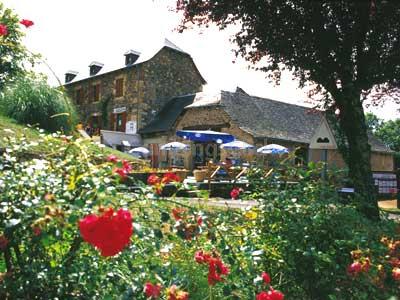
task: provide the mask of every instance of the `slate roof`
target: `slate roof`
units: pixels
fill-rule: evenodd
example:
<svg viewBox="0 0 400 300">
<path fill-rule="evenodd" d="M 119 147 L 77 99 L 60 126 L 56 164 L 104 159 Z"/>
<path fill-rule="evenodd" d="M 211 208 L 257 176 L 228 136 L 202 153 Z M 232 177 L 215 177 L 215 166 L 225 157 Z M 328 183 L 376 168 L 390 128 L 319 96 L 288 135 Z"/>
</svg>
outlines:
<svg viewBox="0 0 400 300">
<path fill-rule="evenodd" d="M 176 120 L 183 111 L 185 107 L 193 103 L 196 94 L 190 94 L 182 96 L 175 97 L 170 99 L 162 109 L 156 116 L 149 124 L 138 132 L 142 134 L 150 133 L 163 132 L 168 131 L 172 129 Z"/>
<path fill-rule="evenodd" d="M 186 109 L 195 109 L 199 107 L 221 107 L 238 126 L 243 130 L 256 138 L 268 138 L 309 144 L 323 117 L 323 112 L 312 110 L 311 108 L 259 97 L 251 96 L 246 93 L 242 90 L 235 92 L 222 91 L 213 94 L 203 93 L 199 93 L 172 98 L 164 107 L 152 122 L 139 132 L 146 133 L 161 132 L 171 130 L 180 114 Z M 378 152 L 390 152 L 392 151 L 373 135 L 369 135 L 369 140 L 372 150 Z"/>
<path fill-rule="evenodd" d="M 144 53 L 139 53 L 140 55 L 136 62 L 129 65 L 125 65 L 123 57 L 119 57 L 120 64 L 117 65 L 113 64 L 109 64 L 105 63 L 99 72 L 95 75 L 89 76 L 89 69 L 85 66 L 81 69 L 77 71 L 74 70 L 66 72 L 68 73 L 72 72 L 76 74 L 76 76 L 72 81 L 63 84 L 66 86 L 81 81 L 91 78 L 93 78 L 109 73 L 120 70 L 137 66 L 141 64 L 145 63 L 150 60 L 160 52 L 164 48 L 168 48 L 178 52 L 182 53 L 191 57 L 189 53 L 186 52 L 173 43 L 169 40 L 165 39 L 162 45 L 156 48 Z M 202 79 L 204 83 L 206 83 L 205 79 L 202 77 L 201 73 L 197 70 Z M 196 70 L 198 68 L 195 66 Z"/>
<path fill-rule="evenodd" d="M 221 91 L 219 95 L 213 95 L 210 97 L 203 95 L 196 98 L 195 102 L 186 108 L 217 105 L 221 107 L 240 128 L 257 138 L 271 138 L 291 141 L 303 143 L 309 143 L 322 118 L 321 113 L 312 112 L 310 108 L 269 99 L 251 96 L 243 92 L 233 92 Z"/>
</svg>

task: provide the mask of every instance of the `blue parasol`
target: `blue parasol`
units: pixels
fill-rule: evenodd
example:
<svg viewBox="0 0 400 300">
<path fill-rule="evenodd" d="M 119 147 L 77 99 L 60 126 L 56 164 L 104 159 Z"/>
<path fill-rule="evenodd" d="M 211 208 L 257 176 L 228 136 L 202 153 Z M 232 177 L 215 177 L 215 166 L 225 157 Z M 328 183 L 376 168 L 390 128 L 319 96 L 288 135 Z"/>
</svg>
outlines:
<svg viewBox="0 0 400 300">
<path fill-rule="evenodd" d="M 225 133 L 208 130 L 177 130 L 176 135 L 183 138 L 191 141 L 200 142 L 215 142 L 220 144 L 225 143 L 231 142 L 235 140 L 235 136 Z"/>
</svg>

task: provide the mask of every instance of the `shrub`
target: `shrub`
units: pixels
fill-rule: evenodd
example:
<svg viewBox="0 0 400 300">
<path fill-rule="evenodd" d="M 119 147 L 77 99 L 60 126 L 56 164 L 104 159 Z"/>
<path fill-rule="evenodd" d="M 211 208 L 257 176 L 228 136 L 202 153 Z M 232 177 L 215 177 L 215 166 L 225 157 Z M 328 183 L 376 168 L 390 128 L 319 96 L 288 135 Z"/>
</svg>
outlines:
<svg viewBox="0 0 400 300">
<path fill-rule="evenodd" d="M 48 131 L 53 132 L 60 130 L 68 131 L 72 129 L 76 121 L 76 114 L 75 109 L 67 96 L 59 89 L 50 87 L 43 79 L 37 78 L 25 77 L 19 79 L 13 84 L 5 88 L 4 93 L 0 95 L 0 106 L 3 114 L 14 119 L 22 124 L 27 124 L 36 125 Z"/>
<path fill-rule="evenodd" d="M 380 257 L 385 255 L 385 248 L 380 242 L 381 235 L 396 236 L 396 223 L 385 219 L 380 222 L 372 221 L 366 218 L 351 204 L 342 204 L 340 200 L 334 185 L 336 174 L 332 173 L 328 174 L 329 181 L 321 181 L 320 176 L 323 166 L 310 164 L 307 168 L 295 168 L 287 166 L 282 166 L 266 177 L 264 171 L 256 170 L 250 175 L 251 181 L 257 180 L 257 185 L 253 186 L 253 193 L 261 202 L 260 208 L 262 215 L 255 223 L 252 231 L 258 230 L 261 235 L 255 239 L 262 241 L 262 247 L 268 255 L 263 258 L 264 268 L 280 274 L 283 279 L 282 290 L 286 291 L 288 297 L 307 299 L 387 299 L 391 296 L 398 294 L 398 285 L 388 280 L 383 287 L 360 280 L 356 282 L 347 272 L 347 267 L 352 263 L 350 252 L 356 249 L 367 249 L 376 256 Z M 286 182 L 297 182 L 291 184 Z"/>
</svg>

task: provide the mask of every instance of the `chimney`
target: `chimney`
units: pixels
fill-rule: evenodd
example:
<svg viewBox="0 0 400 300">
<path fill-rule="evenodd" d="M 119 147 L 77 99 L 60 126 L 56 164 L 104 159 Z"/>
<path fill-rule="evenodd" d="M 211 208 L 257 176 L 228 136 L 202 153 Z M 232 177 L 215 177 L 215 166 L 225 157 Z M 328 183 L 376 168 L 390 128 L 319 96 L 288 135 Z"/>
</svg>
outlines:
<svg viewBox="0 0 400 300">
<path fill-rule="evenodd" d="M 89 71 L 90 76 L 94 76 L 95 75 L 101 70 L 104 65 L 104 64 L 94 61 L 89 65 L 89 69 L 90 73 Z"/>
<path fill-rule="evenodd" d="M 136 62 L 140 55 L 140 52 L 135 51 L 133 50 L 129 50 L 124 54 L 125 56 L 125 64 L 126 66 L 134 64 Z"/>
<path fill-rule="evenodd" d="M 65 74 L 65 83 L 69 83 L 70 82 L 77 76 L 78 72 L 74 71 L 67 71 Z"/>
</svg>

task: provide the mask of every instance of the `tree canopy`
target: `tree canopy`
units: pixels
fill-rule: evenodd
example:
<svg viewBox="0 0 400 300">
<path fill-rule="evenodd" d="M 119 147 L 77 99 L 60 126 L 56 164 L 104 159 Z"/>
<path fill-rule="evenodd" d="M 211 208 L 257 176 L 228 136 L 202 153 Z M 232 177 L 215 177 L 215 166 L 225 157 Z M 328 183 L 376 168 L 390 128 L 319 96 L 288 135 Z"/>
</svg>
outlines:
<svg viewBox="0 0 400 300">
<path fill-rule="evenodd" d="M 0 1 L 0 24 L 2 28 L 2 31 L 0 35 L 0 91 L 3 89 L 6 83 L 12 81 L 25 70 L 23 63 L 28 59 L 33 57 L 28 53 L 26 49 L 22 44 L 21 40 L 24 34 L 20 29 L 20 19 L 11 9 L 5 8 L 3 4 Z M 24 26 L 28 26 L 23 24 Z"/>
<path fill-rule="evenodd" d="M 371 92 L 377 100 L 387 95 L 398 101 L 398 91 L 400 75 L 400 2 L 396 0 L 323 0 L 318 1 L 302 0 L 257 0 L 253 1 L 233 0 L 177 0 L 177 11 L 183 11 L 183 21 L 179 30 L 184 30 L 193 25 L 203 25 L 213 22 L 222 29 L 231 24 L 236 24 L 239 29 L 233 40 L 237 46 L 236 54 L 242 56 L 252 63 L 263 63 L 260 68 L 278 83 L 283 69 L 291 71 L 294 76 L 300 79 L 300 87 L 304 87 L 307 82 L 315 84 L 314 93 L 323 94 L 324 106 L 339 111 L 338 122 L 347 140 L 348 148 L 349 174 L 360 197 L 360 209 L 367 215 L 373 218 L 378 218 L 379 213 L 374 192 L 370 162 L 371 150 L 369 144 L 362 102 Z"/>
</svg>

